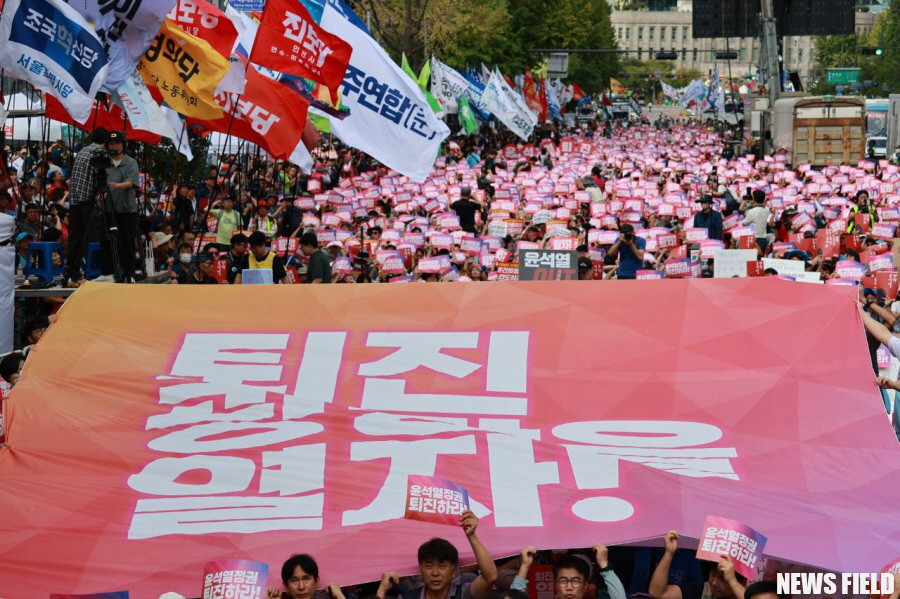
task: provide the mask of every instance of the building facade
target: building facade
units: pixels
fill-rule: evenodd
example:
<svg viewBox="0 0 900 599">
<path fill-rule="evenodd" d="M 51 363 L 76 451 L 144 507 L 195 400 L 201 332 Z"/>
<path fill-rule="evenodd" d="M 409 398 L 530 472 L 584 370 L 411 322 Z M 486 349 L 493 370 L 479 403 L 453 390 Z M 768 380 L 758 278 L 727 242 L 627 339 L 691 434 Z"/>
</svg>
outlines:
<svg viewBox="0 0 900 599">
<path fill-rule="evenodd" d="M 737 59 L 730 61 L 731 77 L 738 78 L 756 75 L 761 41 L 757 38 L 710 38 L 694 39 L 692 33 L 692 13 L 690 0 L 677 0 L 677 2 L 662 2 L 669 8 L 665 10 L 612 10 L 611 22 L 620 49 L 629 51 L 628 56 L 642 60 L 652 59 L 657 51 L 675 51 L 678 55 L 677 60 L 673 61 L 673 67 L 680 69 L 695 69 L 707 76 L 717 66 L 721 77 L 728 77 L 729 61 L 715 59 L 715 52 L 728 49 L 737 52 Z M 784 37 L 783 57 L 785 70 L 798 71 L 804 86 L 808 81 L 815 63 L 813 40 L 811 36 Z"/>
</svg>

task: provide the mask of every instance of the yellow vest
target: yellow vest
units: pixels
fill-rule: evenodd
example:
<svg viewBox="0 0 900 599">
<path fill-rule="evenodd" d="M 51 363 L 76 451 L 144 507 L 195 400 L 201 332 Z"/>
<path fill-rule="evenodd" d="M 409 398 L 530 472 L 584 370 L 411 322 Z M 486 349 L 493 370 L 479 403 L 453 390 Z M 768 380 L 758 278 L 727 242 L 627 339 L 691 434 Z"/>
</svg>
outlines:
<svg viewBox="0 0 900 599">
<path fill-rule="evenodd" d="M 262 261 L 258 261 L 252 251 L 249 255 L 249 263 L 250 269 L 266 269 L 273 270 L 275 253 L 273 252 L 268 252 L 266 256 Z"/>
</svg>

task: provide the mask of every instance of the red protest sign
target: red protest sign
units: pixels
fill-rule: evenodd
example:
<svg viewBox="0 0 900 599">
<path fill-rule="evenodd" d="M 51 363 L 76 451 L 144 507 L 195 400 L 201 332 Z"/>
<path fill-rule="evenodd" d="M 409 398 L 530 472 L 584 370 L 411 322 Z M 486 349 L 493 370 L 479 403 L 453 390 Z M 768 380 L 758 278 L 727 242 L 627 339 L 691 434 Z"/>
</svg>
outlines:
<svg viewBox="0 0 900 599">
<path fill-rule="evenodd" d="M 896 298 L 898 291 L 898 272 L 894 269 L 889 270 L 881 270 L 875 273 L 875 288 L 884 290 L 888 298 Z"/>
<path fill-rule="evenodd" d="M 751 236 L 743 236 L 739 238 L 738 249 L 756 249 L 757 247 L 755 238 Z"/>
<path fill-rule="evenodd" d="M 330 89 L 332 102 L 336 104 L 338 99 L 337 90 L 344 78 L 352 52 L 352 46 L 344 40 L 320 27 L 312 18 L 304 6 L 295 0 L 268 0 L 265 5 L 253 49 L 253 61 L 277 71 L 308 78 L 321 83 Z"/>
<path fill-rule="evenodd" d="M 462 487 L 444 479 L 419 475 L 410 475 L 408 479 L 406 509 L 404 518 L 408 519 L 450 525 L 458 526 L 460 515 L 469 509 L 468 491 Z"/>
<path fill-rule="evenodd" d="M 549 564 L 533 564 L 528 571 L 528 585 L 526 591 L 531 599 L 554 599 L 555 595 L 555 587 L 553 575 L 553 566 Z"/>
<path fill-rule="evenodd" d="M 747 276 L 752 277 L 764 276 L 765 267 L 763 261 L 753 261 L 746 264 L 747 268 Z"/>
</svg>

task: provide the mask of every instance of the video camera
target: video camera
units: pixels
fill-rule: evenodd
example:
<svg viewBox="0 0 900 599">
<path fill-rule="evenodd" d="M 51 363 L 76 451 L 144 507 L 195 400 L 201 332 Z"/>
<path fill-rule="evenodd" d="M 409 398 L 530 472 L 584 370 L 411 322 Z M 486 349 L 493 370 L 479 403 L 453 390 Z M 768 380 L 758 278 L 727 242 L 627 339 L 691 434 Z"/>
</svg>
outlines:
<svg viewBox="0 0 900 599">
<path fill-rule="evenodd" d="M 97 183 L 96 193 L 104 191 L 107 186 L 107 169 L 112 166 L 112 161 L 108 152 L 104 149 L 100 149 L 93 154 L 90 165 L 94 179 Z"/>
</svg>

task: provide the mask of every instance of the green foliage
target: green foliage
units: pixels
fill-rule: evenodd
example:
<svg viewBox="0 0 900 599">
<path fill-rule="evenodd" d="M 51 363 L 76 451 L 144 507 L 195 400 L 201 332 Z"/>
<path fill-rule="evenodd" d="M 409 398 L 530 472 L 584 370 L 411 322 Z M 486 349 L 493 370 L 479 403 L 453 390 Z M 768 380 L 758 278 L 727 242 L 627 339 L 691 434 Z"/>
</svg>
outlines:
<svg viewBox="0 0 900 599">
<path fill-rule="evenodd" d="M 152 178 L 169 183 L 177 183 L 183 181 L 192 181 L 198 184 L 202 177 L 204 166 L 217 166 L 205 164 L 209 144 L 207 140 L 188 131 L 189 139 L 194 158 L 190 163 L 185 158 L 168 139 L 164 138 L 159 145 L 139 144 L 134 156 L 143 171 L 148 173 Z"/>
<path fill-rule="evenodd" d="M 510 76 L 521 73 L 526 65 L 536 67 L 546 57 L 528 50 L 537 48 L 592 49 L 616 49 L 614 33 L 610 23 L 611 9 L 605 0 L 352 0 L 351 4 L 361 17 L 370 12 L 374 37 L 398 60 L 403 51 L 416 71 L 431 53 L 451 66 L 461 69 L 469 65 L 495 65 Z M 618 71 L 618 56 L 614 54 L 571 54 L 569 66 L 569 80 L 578 82 L 585 91 L 600 91 Z"/>
</svg>

